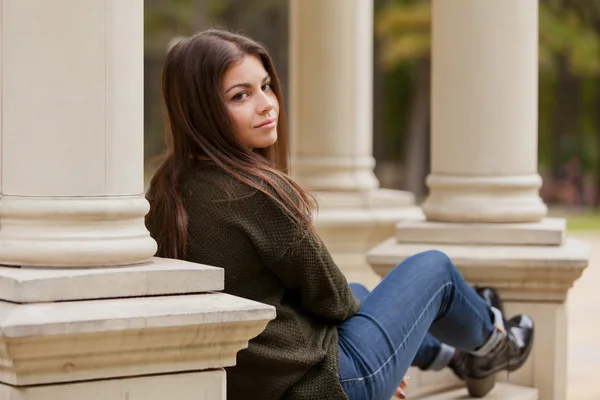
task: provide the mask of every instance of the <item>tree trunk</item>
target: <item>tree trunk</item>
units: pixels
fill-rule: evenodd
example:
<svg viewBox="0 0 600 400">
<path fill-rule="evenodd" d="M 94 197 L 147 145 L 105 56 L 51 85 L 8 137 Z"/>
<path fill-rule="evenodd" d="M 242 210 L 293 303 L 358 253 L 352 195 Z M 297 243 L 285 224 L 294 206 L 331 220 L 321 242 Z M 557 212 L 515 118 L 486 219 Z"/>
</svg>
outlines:
<svg viewBox="0 0 600 400">
<path fill-rule="evenodd" d="M 557 82 L 556 87 L 554 120 L 553 127 L 551 131 L 551 171 L 553 180 L 559 179 L 561 167 L 563 163 L 562 151 L 565 139 L 571 132 L 578 133 L 577 125 L 579 120 L 581 79 L 570 71 L 566 57 L 560 54 L 557 59 Z"/>
<path fill-rule="evenodd" d="M 426 193 L 425 180 L 429 171 L 429 162 L 430 94 L 430 58 L 418 60 L 415 66 L 415 81 L 411 101 L 405 148 L 406 172 L 406 189 L 414 193 L 417 198 L 423 197 Z"/>
</svg>

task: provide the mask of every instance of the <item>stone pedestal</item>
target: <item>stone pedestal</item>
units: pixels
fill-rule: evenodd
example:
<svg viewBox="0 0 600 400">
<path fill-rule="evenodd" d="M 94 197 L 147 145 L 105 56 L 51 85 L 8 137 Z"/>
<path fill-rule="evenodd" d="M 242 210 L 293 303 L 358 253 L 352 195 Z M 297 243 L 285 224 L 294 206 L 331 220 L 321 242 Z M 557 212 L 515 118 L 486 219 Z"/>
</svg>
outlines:
<svg viewBox="0 0 600 400">
<path fill-rule="evenodd" d="M 432 173 L 427 179 L 430 195 L 422 205 L 426 220 L 399 223 L 395 236 L 371 250 L 367 258 L 374 270 L 382 276 L 407 257 L 426 250 L 437 249 L 448 254 L 468 282 L 473 285 L 497 288 L 506 304 L 506 314 L 529 313 L 536 322 L 535 343 L 531 357 L 523 367 L 509 376 L 510 382 L 538 388 L 540 399 L 562 400 L 566 399 L 566 318 L 565 307 L 568 291 L 588 264 L 588 244 L 565 237 L 565 220 L 545 218 L 546 209 L 537 192 L 542 182 L 537 172 L 537 27 L 538 2 L 534 0 L 459 0 L 455 1 L 433 0 L 432 99 Z M 411 371 L 417 378 L 412 390 L 422 394 L 462 384 L 449 374 L 445 376 Z M 498 374 L 499 379 L 506 379 L 506 374 Z"/>
<path fill-rule="evenodd" d="M 222 269 L 175 260 L 153 258 L 157 245 L 146 230 L 143 219 L 149 208 L 143 192 L 143 0 L 0 0 L 0 70 L 2 195 L 0 199 L 0 351 L 0 399 L 46 400 L 57 399 L 226 399 L 224 367 L 234 365 L 236 354 L 276 316 L 273 307 L 220 293 L 225 282 Z"/>
<path fill-rule="evenodd" d="M 162 400 L 166 398 L 171 398 L 181 400 L 203 400 L 226 399 L 225 372 L 221 370 L 211 370 L 203 372 L 188 373 L 180 374 L 130 378 L 114 380 L 105 380 L 89 382 L 46 386 L 36 386 L 23 388 L 6 386 L 0 386 L 0 399 L 21 400 L 46 400 L 50 399 L 71 400 L 98 400 L 115 399 L 138 400 Z"/>
<path fill-rule="evenodd" d="M 463 242 L 459 235 L 453 243 L 432 241 L 419 243 L 409 243 L 393 238 L 372 249 L 367 259 L 376 272 L 383 276 L 402 260 L 412 255 L 426 250 L 437 249 L 448 254 L 467 281 L 474 286 L 490 286 L 498 289 L 505 303 L 506 312 L 508 316 L 518 313 L 528 313 L 534 318 L 536 325 L 535 342 L 531 357 L 521 369 L 509 375 L 509 382 L 538 388 L 541 399 L 566 400 L 566 348 L 567 344 L 566 327 L 567 320 L 565 308 L 569 290 L 585 269 L 589 258 L 589 249 L 587 243 L 572 239 L 568 239 L 556 245 L 548 244 L 529 245 L 480 243 Z M 433 377 L 424 379 L 425 384 L 412 389 L 431 390 L 438 387 L 451 387 L 461 383 L 448 374 L 448 379 Z M 434 237 L 444 235 L 444 228 L 440 227 Z M 411 228 L 402 231 L 402 236 L 410 235 Z M 500 380 L 507 380 L 506 374 L 498 374 Z M 418 376 L 420 371 L 410 372 Z"/>
<path fill-rule="evenodd" d="M 396 222 L 403 219 L 423 215 L 414 205 L 414 196 L 407 192 L 378 189 L 380 184 L 374 174 L 375 163 L 372 154 L 372 114 L 373 0 L 292 0 L 290 4 L 290 75 L 291 79 L 290 122 L 292 141 L 292 174 L 299 183 L 315 192 L 320 202 L 315 221 L 316 227 L 332 255 L 349 280 L 361 282 L 372 287 L 380 280 L 366 265 L 364 255 L 367 250 L 392 233 Z"/>
</svg>

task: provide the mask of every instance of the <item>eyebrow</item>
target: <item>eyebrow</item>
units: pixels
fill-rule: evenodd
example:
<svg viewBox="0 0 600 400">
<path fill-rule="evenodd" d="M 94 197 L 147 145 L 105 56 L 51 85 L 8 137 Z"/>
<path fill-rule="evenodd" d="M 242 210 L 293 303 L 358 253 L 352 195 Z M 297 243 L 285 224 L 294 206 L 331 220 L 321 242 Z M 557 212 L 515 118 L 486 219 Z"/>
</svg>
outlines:
<svg viewBox="0 0 600 400">
<path fill-rule="evenodd" d="M 237 87 L 249 88 L 252 86 L 248 83 L 238 83 L 240 84 L 236 84 L 228 88 L 225 92 L 226 93 Z M 265 83 L 270 77 L 270 75 L 267 75 L 262 81 L 261 83 Z"/>
</svg>

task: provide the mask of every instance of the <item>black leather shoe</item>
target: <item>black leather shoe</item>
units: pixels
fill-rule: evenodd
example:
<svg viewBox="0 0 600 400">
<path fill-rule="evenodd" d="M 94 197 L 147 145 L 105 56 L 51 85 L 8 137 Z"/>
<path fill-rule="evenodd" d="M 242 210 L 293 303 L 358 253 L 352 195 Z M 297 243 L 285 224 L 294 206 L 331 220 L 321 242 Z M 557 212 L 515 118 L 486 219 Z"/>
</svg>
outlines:
<svg viewBox="0 0 600 400">
<path fill-rule="evenodd" d="M 478 294 L 488 305 L 497 309 L 504 314 L 503 302 L 496 290 L 490 287 L 475 287 L 474 289 Z M 467 379 L 467 375 L 468 354 L 465 353 L 461 353 L 450 362 L 449 367 L 454 373 L 458 377 L 463 380 Z M 491 376 L 487 379 L 495 381 L 495 376 Z"/>
<path fill-rule="evenodd" d="M 487 355 L 481 356 L 466 354 L 466 359 L 464 365 L 466 368 L 466 380 L 469 393 L 472 397 L 482 397 L 491 391 L 494 386 L 495 380 L 494 374 L 502 370 L 513 371 L 521 367 L 527 359 L 532 349 L 534 336 L 534 324 L 532 318 L 526 315 L 521 314 L 504 321 L 505 327 L 505 335 L 500 341 Z"/>
</svg>

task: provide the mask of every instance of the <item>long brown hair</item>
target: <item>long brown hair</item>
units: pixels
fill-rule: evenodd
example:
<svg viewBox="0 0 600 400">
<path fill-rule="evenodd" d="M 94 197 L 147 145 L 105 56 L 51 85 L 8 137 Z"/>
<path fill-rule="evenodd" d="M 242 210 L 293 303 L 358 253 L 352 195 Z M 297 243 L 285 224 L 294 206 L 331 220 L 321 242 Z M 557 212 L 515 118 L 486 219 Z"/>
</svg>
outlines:
<svg viewBox="0 0 600 400">
<path fill-rule="evenodd" d="M 287 175 L 288 138 L 281 86 L 270 56 L 262 45 L 244 36 L 223 30 L 212 29 L 194 35 L 177 43 L 167 54 L 162 73 L 162 89 L 166 126 L 165 130 L 167 149 L 163 156 L 163 160 L 152 179 L 147 194 L 151 207 L 145 223 L 158 244 L 158 256 L 172 258 L 182 258 L 186 256 L 188 219 L 180 195 L 180 181 L 183 174 L 194 161 L 189 155 L 209 160 L 238 180 L 270 197 L 285 210 L 300 229 L 305 228 L 314 233 L 314 229 L 311 223 L 311 197 Z M 233 122 L 227 109 L 221 86 L 222 77 L 231 65 L 242 60 L 249 55 L 257 56 L 270 76 L 273 90 L 280 105 L 277 129 L 278 138 L 275 144 L 266 148 L 251 150 L 238 140 Z"/>
</svg>

